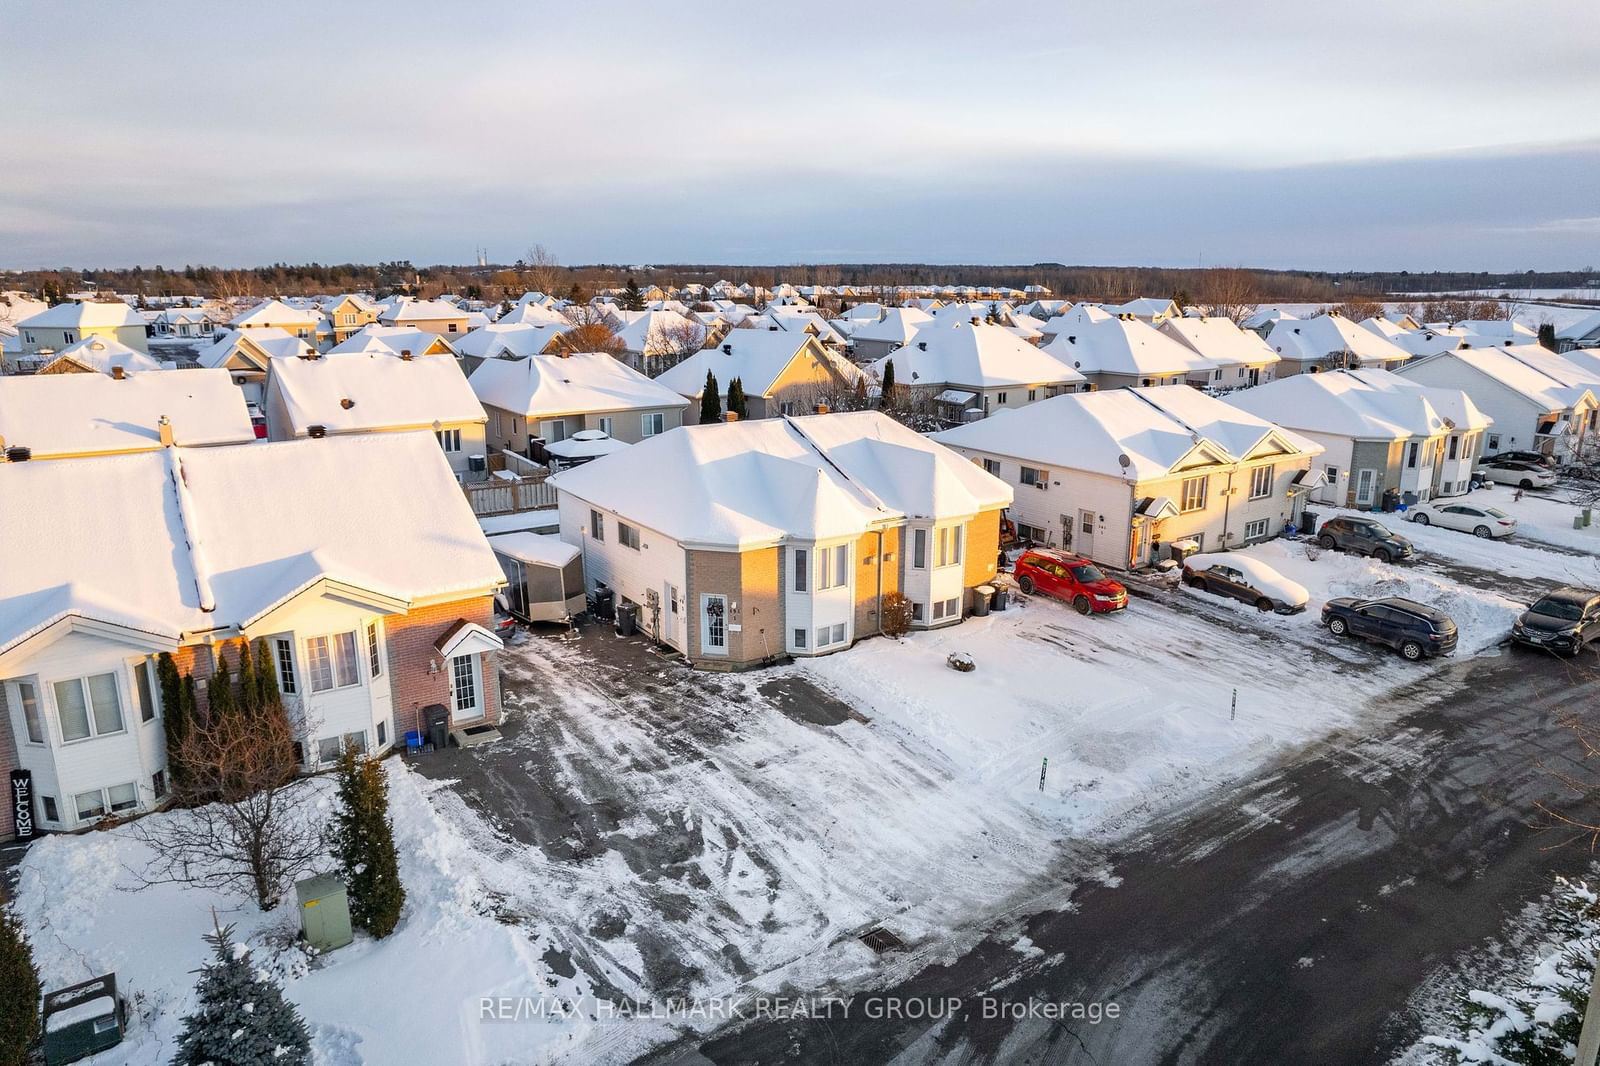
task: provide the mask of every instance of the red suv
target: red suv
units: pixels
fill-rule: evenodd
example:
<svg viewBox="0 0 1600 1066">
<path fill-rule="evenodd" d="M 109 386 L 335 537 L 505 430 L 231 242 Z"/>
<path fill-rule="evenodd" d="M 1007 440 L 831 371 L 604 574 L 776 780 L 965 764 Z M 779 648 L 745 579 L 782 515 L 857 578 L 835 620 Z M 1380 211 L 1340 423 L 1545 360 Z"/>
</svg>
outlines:
<svg viewBox="0 0 1600 1066">
<path fill-rule="evenodd" d="M 1122 584 L 1108 577 L 1087 559 L 1060 551 L 1048 549 L 1029 549 L 1019 557 L 1013 567 L 1014 577 L 1020 589 L 1026 594 L 1039 593 L 1070 602 L 1080 614 L 1107 613 L 1125 609 L 1128 602 L 1127 590 Z"/>
</svg>

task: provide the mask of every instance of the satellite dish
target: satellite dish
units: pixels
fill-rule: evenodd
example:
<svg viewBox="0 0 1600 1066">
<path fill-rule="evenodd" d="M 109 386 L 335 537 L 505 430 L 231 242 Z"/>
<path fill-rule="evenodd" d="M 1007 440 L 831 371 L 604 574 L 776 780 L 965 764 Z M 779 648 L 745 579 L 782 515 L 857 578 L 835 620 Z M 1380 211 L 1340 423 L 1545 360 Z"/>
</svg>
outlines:
<svg viewBox="0 0 1600 1066">
<path fill-rule="evenodd" d="M 1119 465 L 1125 470 L 1131 467 L 1131 458 L 1125 453 L 1121 453 L 1118 457 Z"/>
</svg>

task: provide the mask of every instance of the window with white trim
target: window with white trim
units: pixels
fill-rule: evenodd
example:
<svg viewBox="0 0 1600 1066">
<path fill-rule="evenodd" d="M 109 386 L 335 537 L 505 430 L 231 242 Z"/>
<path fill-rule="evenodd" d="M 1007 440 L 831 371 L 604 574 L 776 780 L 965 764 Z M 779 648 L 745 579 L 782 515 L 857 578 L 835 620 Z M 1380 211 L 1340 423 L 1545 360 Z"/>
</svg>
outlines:
<svg viewBox="0 0 1600 1066">
<path fill-rule="evenodd" d="M 802 628 L 798 628 L 793 631 L 793 643 L 796 648 L 804 650 L 807 646 L 807 630 Z"/>
<path fill-rule="evenodd" d="M 604 541 L 604 521 L 602 513 L 594 509 L 590 509 L 590 532 L 591 538 L 597 541 Z"/>
<path fill-rule="evenodd" d="M 927 564 L 927 537 L 928 531 L 924 528 L 915 528 L 913 532 L 913 553 L 912 568 L 917 569 L 925 569 Z"/>
<path fill-rule="evenodd" d="M 348 732 L 342 737 L 343 749 L 364 755 L 367 749 L 367 742 L 365 730 Z"/>
<path fill-rule="evenodd" d="M 41 796 L 44 820 L 53 823 L 60 823 L 60 818 L 59 811 L 56 799 L 52 796 Z"/>
<path fill-rule="evenodd" d="M 142 660 L 134 666 L 136 693 L 139 706 L 141 722 L 149 722 L 155 718 L 155 703 L 151 682 L 149 660 Z"/>
<path fill-rule="evenodd" d="M 1339 467 L 1332 465 L 1326 465 L 1324 475 L 1327 483 L 1330 487 L 1336 486 L 1339 475 Z"/>
<path fill-rule="evenodd" d="M 436 438 L 446 453 L 460 452 L 461 448 L 461 438 L 459 429 L 443 429 L 435 431 Z"/>
<path fill-rule="evenodd" d="M 378 629 L 378 623 L 374 621 L 367 625 L 366 632 L 369 660 L 369 677 L 376 678 L 382 675 L 382 667 Z"/>
<path fill-rule="evenodd" d="M 1270 496 L 1272 491 L 1274 468 L 1271 464 L 1253 469 L 1251 477 L 1251 486 L 1250 499 L 1258 499 Z"/>
<path fill-rule="evenodd" d="M 613 430 L 614 420 L 613 416 L 601 416 L 597 419 L 599 431 L 609 436 L 613 436 Z"/>
<path fill-rule="evenodd" d="M 53 687 L 64 743 L 125 731 L 124 722 L 114 674 L 106 673 L 88 677 L 55 682 Z"/>
<path fill-rule="evenodd" d="M 477 707 L 476 688 L 477 683 L 474 656 L 469 654 L 457 656 L 452 659 L 452 688 L 455 698 L 455 710 L 460 711 L 475 711 Z"/>
<path fill-rule="evenodd" d="M 1026 466 L 1021 466 L 1020 471 L 1020 480 L 1022 484 L 1036 487 L 1042 489 L 1047 488 L 1049 480 L 1049 474 L 1048 470 Z"/>
<path fill-rule="evenodd" d="M 1244 535 L 1246 540 L 1264 538 L 1268 535 L 1269 525 L 1269 519 L 1258 519 L 1246 523 Z"/>
<path fill-rule="evenodd" d="M 660 412 L 641 414 L 641 436 L 648 437 L 661 434 L 664 430 L 664 415 Z"/>
<path fill-rule="evenodd" d="M 341 738 L 336 737 L 318 739 L 318 759 L 319 765 L 338 761 L 341 751 Z"/>
<path fill-rule="evenodd" d="M 925 615 L 925 605 L 919 602 L 912 602 L 912 622 L 923 622 Z"/>
<path fill-rule="evenodd" d="M 18 682 L 16 686 L 21 704 L 29 743 L 44 744 L 45 740 L 43 719 L 39 708 L 36 688 L 32 682 Z"/>
<path fill-rule="evenodd" d="M 1206 503 L 1208 476 L 1200 476 L 1183 480 L 1181 487 L 1181 497 L 1180 510 L 1185 513 L 1203 509 Z"/>
<path fill-rule="evenodd" d="M 165 771 L 158 771 L 153 772 L 151 780 L 152 790 L 155 799 L 159 800 L 165 797 L 167 792 L 166 775 Z"/>
<path fill-rule="evenodd" d="M 996 406 L 1002 406 L 1006 405 L 1008 396 L 1007 392 L 1001 391 L 996 394 Z"/>
<path fill-rule="evenodd" d="M 819 649 L 837 644 L 844 643 L 846 626 L 842 623 L 820 627 L 816 630 L 816 645 Z"/>
<path fill-rule="evenodd" d="M 793 591 L 803 593 L 808 591 L 808 551 L 803 548 L 796 548 L 793 553 Z M 796 633 L 804 633 L 797 629 Z"/>
<path fill-rule="evenodd" d="M 292 640 L 279 637 L 274 640 L 276 655 L 276 661 L 280 691 L 291 696 L 297 692 L 296 680 L 293 661 Z"/>
<path fill-rule="evenodd" d="M 985 458 L 981 460 L 985 472 L 995 476 L 999 476 L 1001 472 L 1001 461 Z"/>
<path fill-rule="evenodd" d="M 834 547 L 822 549 L 817 552 L 818 567 L 817 586 L 818 591 L 844 586 L 847 582 L 849 572 L 848 557 L 848 545 L 839 545 Z"/>
<path fill-rule="evenodd" d="M 619 544 L 636 551 L 640 550 L 640 539 L 638 529 L 626 523 L 620 521 L 617 523 Z"/>
<path fill-rule="evenodd" d="M 361 680 L 357 663 L 357 639 L 354 631 L 310 638 L 307 642 L 308 666 L 313 693 L 359 685 Z"/>
</svg>

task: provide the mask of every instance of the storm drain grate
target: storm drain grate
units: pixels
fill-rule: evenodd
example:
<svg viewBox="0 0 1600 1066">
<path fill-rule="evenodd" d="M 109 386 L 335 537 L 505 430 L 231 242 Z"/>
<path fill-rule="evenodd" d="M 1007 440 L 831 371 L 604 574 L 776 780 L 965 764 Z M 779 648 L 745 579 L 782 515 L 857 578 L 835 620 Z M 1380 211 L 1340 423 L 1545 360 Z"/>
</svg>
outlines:
<svg viewBox="0 0 1600 1066">
<path fill-rule="evenodd" d="M 876 927 L 861 935 L 857 938 L 876 953 L 881 954 L 889 951 L 903 949 L 905 945 L 895 934 L 881 927 Z"/>
</svg>

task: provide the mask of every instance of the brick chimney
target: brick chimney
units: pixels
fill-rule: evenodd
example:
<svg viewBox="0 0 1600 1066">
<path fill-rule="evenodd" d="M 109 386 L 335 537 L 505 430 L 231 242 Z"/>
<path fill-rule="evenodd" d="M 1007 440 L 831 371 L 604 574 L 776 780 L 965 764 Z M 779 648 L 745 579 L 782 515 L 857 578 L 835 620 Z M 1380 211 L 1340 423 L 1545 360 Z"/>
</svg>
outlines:
<svg viewBox="0 0 1600 1066">
<path fill-rule="evenodd" d="M 814 414 L 826 414 L 830 412 L 829 404 L 819 403 L 814 406 Z"/>
<path fill-rule="evenodd" d="M 735 412 L 729 411 L 724 413 L 724 421 L 729 423 L 738 421 L 739 415 Z"/>
<path fill-rule="evenodd" d="M 125 379 L 125 368 L 119 364 L 111 368 L 111 377 L 115 380 L 121 381 Z"/>
</svg>

